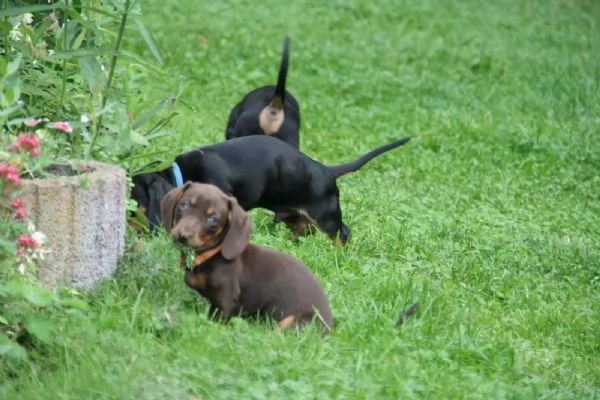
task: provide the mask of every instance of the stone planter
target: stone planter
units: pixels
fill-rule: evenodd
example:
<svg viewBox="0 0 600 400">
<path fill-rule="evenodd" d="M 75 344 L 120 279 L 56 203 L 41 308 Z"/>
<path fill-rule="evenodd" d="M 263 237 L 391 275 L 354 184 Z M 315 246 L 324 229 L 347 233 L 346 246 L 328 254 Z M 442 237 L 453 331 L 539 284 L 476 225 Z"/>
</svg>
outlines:
<svg viewBox="0 0 600 400">
<path fill-rule="evenodd" d="M 112 165 L 94 162 L 89 162 L 92 171 L 72 176 L 60 176 L 44 179 L 24 180 L 25 188 L 24 200 L 29 219 L 35 224 L 36 229 L 47 236 L 46 248 L 50 251 L 38 265 L 38 277 L 48 287 L 55 287 L 61 282 L 70 287 L 78 289 L 92 289 L 103 279 L 113 274 L 123 253 L 126 225 L 126 173 L 122 168 Z"/>
</svg>

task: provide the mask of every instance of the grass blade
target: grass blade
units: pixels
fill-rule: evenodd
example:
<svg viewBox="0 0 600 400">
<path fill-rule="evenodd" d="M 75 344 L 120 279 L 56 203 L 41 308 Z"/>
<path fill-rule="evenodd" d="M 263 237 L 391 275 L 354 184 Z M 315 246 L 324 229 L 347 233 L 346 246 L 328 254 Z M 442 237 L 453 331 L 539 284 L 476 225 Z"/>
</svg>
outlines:
<svg viewBox="0 0 600 400">
<path fill-rule="evenodd" d="M 160 51 L 153 36 L 149 30 L 137 19 L 133 19 L 134 22 L 147 45 L 149 49 L 159 64 L 162 65 L 163 63 L 163 59 Z"/>
</svg>

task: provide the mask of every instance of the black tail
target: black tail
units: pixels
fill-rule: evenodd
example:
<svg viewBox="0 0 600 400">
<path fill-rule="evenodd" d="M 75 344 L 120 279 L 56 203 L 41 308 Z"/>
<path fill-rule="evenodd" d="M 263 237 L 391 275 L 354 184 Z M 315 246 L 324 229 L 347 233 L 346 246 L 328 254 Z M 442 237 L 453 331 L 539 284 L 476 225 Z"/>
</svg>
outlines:
<svg viewBox="0 0 600 400">
<path fill-rule="evenodd" d="M 278 78 L 274 96 L 272 102 L 274 106 L 279 106 L 283 108 L 285 93 L 286 80 L 288 67 L 289 59 L 290 37 L 285 37 L 283 51 L 280 66 Z"/>
<path fill-rule="evenodd" d="M 418 308 L 418 303 L 414 303 L 409 307 L 401 313 L 397 321 L 396 326 L 400 326 L 404 323 L 406 319 L 415 314 Z"/>
<path fill-rule="evenodd" d="M 401 139 L 385 145 L 379 147 L 367 153 L 361 157 L 356 160 L 343 164 L 335 166 L 329 166 L 328 168 L 331 173 L 337 178 L 346 174 L 356 171 L 368 162 L 374 158 L 384 153 L 400 146 L 404 145 L 410 141 L 411 137 L 408 136 Z"/>
</svg>

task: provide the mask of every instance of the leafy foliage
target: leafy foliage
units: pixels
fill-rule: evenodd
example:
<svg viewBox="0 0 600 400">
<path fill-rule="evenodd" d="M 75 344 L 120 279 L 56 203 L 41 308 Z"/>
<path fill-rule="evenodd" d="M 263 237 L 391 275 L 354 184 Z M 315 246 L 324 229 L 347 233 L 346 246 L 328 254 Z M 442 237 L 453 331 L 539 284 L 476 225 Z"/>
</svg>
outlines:
<svg viewBox="0 0 600 400">
<path fill-rule="evenodd" d="M 42 176 L 51 164 L 89 158 L 120 164 L 128 169 L 139 167 L 144 163 L 135 158 L 157 138 L 171 133 L 165 127 L 176 114 L 173 108 L 180 93 L 180 83 L 174 93 L 155 103 L 148 102 L 142 94 L 141 87 L 144 81 L 163 73 L 156 65 L 130 52 L 122 50 L 121 43 L 128 35 L 139 34 L 159 65 L 163 60 L 151 34 L 140 21 L 140 9 L 136 3 L 128 0 L 104 2 L 63 0 L 54 2 L 4 1 L 0 16 L 0 167 L 0 358 L 0 381 L 15 373 L 37 355 L 40 348 L 60 343 L 61 316 L 88 308 L 76 292 L 66 289 L 52 290 L 42 287 L 36 278 L 36 264 L 44 259 L 44 235 L 28 223 L 20 189 L 21 179 Z"/>
<path fill-rule="evenodd" d="M 142 88 L 144 83 L 164 73 L 160 68 L 162 57 L 151 33 L 140 21 L 140 8 L 138 3 L 130 0 L 101 2 L 60 0 L 49 4 L 27 5 L 27 2 L 17 2 L 16 7 L 8 7 L 0 12 L 4 20 L 0 34 L 0 44 L 7 58 L 18 65 L 19 92 L 5 91 L 11 99 L 20 97 L 22 102 L 15 116 L 21 118 L 34 117 L 50 121 L 68 121 L 76 130 L 68 146 L 57 146 L 53 151 L 61 149 L 63 158 L 89 158 L 123 165 L 127 169 L 141 168 L 144 164 L 141 154 L 147 154 L 153 140 L 173 133 L 166 128 L 176 113 L 173 107 L 181 93 L 181 84 L 176 84 L 171 93 L 155 104 L 150 104 Z M 122 49 L 122 43 L 135 33 L 145 42 L 154 62 Z M 10 120 L 7 125 L 18 123 Z"/>
</svg>

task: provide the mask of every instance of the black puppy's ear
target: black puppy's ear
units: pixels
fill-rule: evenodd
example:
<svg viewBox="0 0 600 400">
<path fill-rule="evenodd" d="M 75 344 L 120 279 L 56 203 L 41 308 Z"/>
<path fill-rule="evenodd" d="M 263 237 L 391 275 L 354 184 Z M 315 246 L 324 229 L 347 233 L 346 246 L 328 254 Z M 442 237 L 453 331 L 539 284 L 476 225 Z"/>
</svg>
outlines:
<svg viewBox="0 0 600 400">
<path fill-rule="evenodd" d="M 172 227 L 174 222 L 175 208 L 183 195 L 187 189 L 191 186 L 192 182 L 186 182 L 185 185 L 180 188 L 174 188 L 167 192 L 161 201 L 160 206 L 162 222 L 166 229 L 170 231 Z"/>
<path fill-rule="evenodd" d="M 224 258 L 231 261 L 240 255 L 249 243 L 249 241 L 252 231 L 252 225 L 250 219 L 244 210 L 239 205 L 237 201 L 234 197 L 229 197 L 229 229 L 224 238 L 222 244 L 221 253 Z"/>
</svg>

